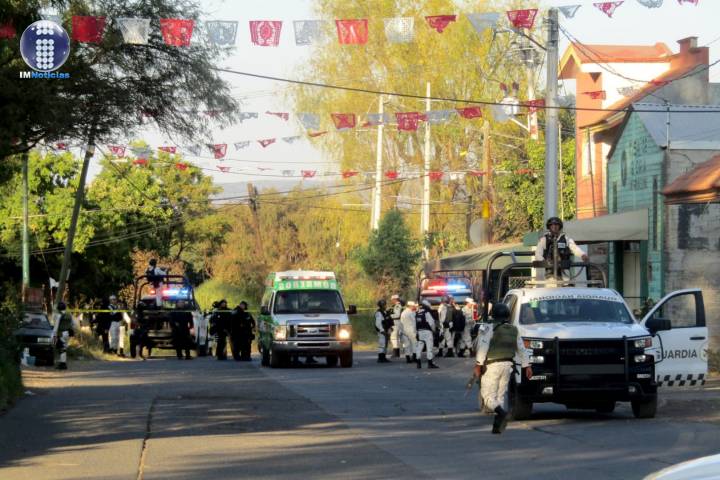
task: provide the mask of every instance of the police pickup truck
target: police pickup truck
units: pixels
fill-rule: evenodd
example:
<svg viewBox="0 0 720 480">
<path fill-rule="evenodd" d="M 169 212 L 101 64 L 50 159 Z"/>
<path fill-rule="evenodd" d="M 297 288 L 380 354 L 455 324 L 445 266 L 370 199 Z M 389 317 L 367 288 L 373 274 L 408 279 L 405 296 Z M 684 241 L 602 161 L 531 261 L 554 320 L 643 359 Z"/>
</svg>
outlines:
<svg viewBox="0 0 720 480">
<path fill-rule="evenodd" d="M 550 281 L 546 282 L 528 281 L 520 288 L 512 288 L 503 295 L 497 294 L 511 311 L 511 322 L 516 325 L 523 340 L 533 371 L 533 376 L 529 381 L 516 371 L 509 393 L 511 414 L 516 420 L 530 417 L 534 403 L 549 402 L 564 404 L 569 408 L 590 409 L 606 413 L 614 411 L 617 401 L 630 402 L 636 418 L 650 418 L 656 415 L 658 386 L 673 388 L 704 384 L 707 371 L 708 332 L 706 327 L 702 292 L 697 289 L 676 291 L 664 297 L 640 320 L 636 320 L 622 296 L 616 290 L 587 286 L 593 282 Z"/>
</svg>

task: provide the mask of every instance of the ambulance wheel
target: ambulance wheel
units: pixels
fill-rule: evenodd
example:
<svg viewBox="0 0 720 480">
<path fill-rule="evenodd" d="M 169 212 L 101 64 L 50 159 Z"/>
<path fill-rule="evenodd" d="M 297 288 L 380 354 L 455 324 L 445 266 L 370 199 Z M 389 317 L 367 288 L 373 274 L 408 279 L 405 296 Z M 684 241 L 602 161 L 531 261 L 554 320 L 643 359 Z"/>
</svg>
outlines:
<svg viewBox="0 0 720 480">
<path fill-rule="evenodd" d="M 354 351 L 350 350 L 349 351 L 340 353 L 340 364 L 342 368 L 351 368 L 353 364 L 353 352 Z"/>
<path fill-rule="evenodd" d="M 631 403 L 633 413 L 635 417 L 640 419 L 647 418 L 654 418 L 656 414 L 657 408 L 657 397 L 653 397 L 648 400 L 632 400 Z"/>
<path fill-rule="evenodd" d="M 339 359 L 337 355 L 329 355 L 327 356 L 326 357 L 326 363 L 328 367 L 336 367 Z"/>
<path fill-rule="evenodd" d="M 268 351 L 266 348 L 262 348 L 261 351 L 261 365 L 267 367 L 270 365 L 270 356 Z"/>
<path fill-rule="evenodd" d="M 509 394 L 510 415 L 513 420 L 525 420 L 531 417 L 533 406 L 533 402 L 523 397 L 519 394 L 517 386 L 514 381 L 510 384 Z"/>
</svg>

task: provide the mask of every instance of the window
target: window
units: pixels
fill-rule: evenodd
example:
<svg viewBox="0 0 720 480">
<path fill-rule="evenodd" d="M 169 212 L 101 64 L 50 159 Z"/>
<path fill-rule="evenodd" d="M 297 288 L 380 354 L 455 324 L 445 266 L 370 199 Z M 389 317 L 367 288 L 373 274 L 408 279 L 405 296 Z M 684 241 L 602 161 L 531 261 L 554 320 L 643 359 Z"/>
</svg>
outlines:
<svg viewBox="0 0 720 480">
<path fill-rule="evenodd" d="M 613 213 L 617 213 L 618 209 L 617 190 L 617 182 L 613 182 L 612 191 L 612 203 L 611 208 L 612 208 L 611 212 Z"/>
<path fill-rule="evenodd" d="M 297 313 L 308 314 L 321 314 L 325 313 L 332 314 L 345 313 L 344 307 L 339 292 L 332 290 L 300 290 L 296 291 L 283 291 L 277 292 L 275 296 L 273 313 L 278 314 L 293 314 Z"/>
<path fill-rule="evenodd" d="M 522 304 L 520 312 L 520 324 L 553 323 L 570 323 L 574 322 L 597 323 L 617 323 L 630 324 L 634 322 L 624 304 L 618 301 L 584 298 L 561 298 L 563 299 L 532 300 L 527 303 Z"/>
<path fill-rule="evenodd" d="M 514 315 L 514 310 L 516 305 L 517 299 L 516 295 L 508 294 L 503 300 L 502 304 L 503 303 L 507 306 L 510 311 L 510 318 L 512 319 Z"/>
<path fill-rule="evenodd" d="M 704 326 L 704 322 L 698 319 L 696 301 L 696 297 L 692 292 L 675 296 L 669 299 L 654 313 L 652 317 L 670 320 L 672 328 L 684 328 L 700 326 Z"/>
<path fill-rule="evenodd" d="M 592 172 L 592 167 L 591 163 L 592 159 L 592 151 L 594 148 L 594 143 L 592 140 L 592 136 L 586 131 L 582 144 L 581 159 L 581 176 L 589 176 Z"/>
</svg>

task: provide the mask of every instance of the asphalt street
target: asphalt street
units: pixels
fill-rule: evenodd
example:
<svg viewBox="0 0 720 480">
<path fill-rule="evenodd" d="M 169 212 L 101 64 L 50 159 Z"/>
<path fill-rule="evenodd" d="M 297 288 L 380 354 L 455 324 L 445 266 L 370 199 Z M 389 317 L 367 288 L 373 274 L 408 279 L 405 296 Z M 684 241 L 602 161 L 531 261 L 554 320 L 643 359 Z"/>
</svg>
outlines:
<svg viewBox="0 0 720 480">
<path fill-rule="evenodd" d="M 25 371 L 28 393 L 9 411 L 0 416 L 0 479 L 235 479 L 239 478 L 392 479 L 534 478 L 539 479 L 636 479 L 671 464 L 720 451 L 720 386 L 662 394 L 657 419 L 635 420 L 628 405 L 620 405 L 613 415 L 568 410 L 558 405 L 539 405 L 530 421 L 511 423 L 504 435 L 491 435 L 491 418 L 478 413 L 476 393 L 466 397 L 463 390 L 473 363 L 467 359 L 440 359 L 440 370 L 419 370 L 400 361 L 378 366 L 372 353 L 357 353 L 354 368 L 301 367 L 273 370 L 260 367 L 257 357 L 252 363 L 220 362 L 206 357 L 189 361 L 166 357 L 146 361 L 74 362 L 66 373 L 36 367 Z"/>
</svg>

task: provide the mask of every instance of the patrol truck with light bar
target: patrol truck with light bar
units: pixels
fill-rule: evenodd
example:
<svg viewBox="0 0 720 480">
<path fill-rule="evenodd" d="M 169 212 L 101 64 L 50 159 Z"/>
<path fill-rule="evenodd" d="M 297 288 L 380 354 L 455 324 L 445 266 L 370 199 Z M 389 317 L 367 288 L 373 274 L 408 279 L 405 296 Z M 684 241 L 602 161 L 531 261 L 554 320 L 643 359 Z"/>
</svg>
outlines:
<svg viewBox="0 0 720 480">
<path fill-rule="evenodd" d="M 328 366 L 336 366 L 339 362 L 341 367 L 348 368 L 353 365 L 352 330 L 348 315 L 354 314 L 358 311 L 353 304 L 346 308 L 334 273 L 325 271 L 296 271 L 272 272 L 266 279 L 266 288 L 262 299 L 259 320 L 259 346 L 262 356 L 262 365 L 274 368 L 288 366 L 292 361 L 302 357 L 325 356 Z"/>
<path fill-rule="evenodd" d="M 510 277 L 509 285 L 520 285 L 503 293 L 499 287 L 496 291 L 497 299 L 508 306 L 511 313 L 510 322 L 517 327 L 522 338 L 533 370 L 533 376 L 529 381 L 516 371 L 509 391 L 511 415 L 517 420 L 530 417 L 534 403 L 549 402 L 564 404 L 569 408 L 592 409 L 604 413 L 613 412 L 617 402 L 630 402 L 635 418 L 650 418 L 656 415 L 658 386 L 673 388 L 704 384 L 707 373 L 708 331 L 706 325 L 702 292 L 698 289 L 681 290 L 668 294 L 641 319 L 636 319 L 623 297 L 616 291 L 605 287 L 604 271 L 598 266 L 590 263 L 572 263 L 571 268 L 597 271 L 602 279 L 578 280 L 577 275 L 570 280 L 528 280 L 524 277 Z M 534 264 L 514 262 L 504 268 L 499 277 L 500 286 L 511 270 L 533 268 Z"/>
</svg>

